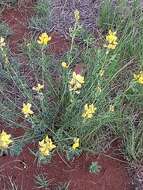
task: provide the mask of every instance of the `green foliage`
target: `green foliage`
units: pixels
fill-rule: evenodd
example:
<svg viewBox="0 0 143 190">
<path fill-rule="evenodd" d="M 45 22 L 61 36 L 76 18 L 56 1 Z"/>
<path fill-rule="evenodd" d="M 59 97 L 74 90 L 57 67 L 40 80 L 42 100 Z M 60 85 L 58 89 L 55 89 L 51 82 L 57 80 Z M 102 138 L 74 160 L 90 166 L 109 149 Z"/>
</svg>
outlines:
<svg viewBox="0 0 143 190">
<path fill-rule="evenodd" d="M 143 33 L 142 29 L 143 23 L 143 17 L 141 9 L 136 0 L 130 10 L 126 1 L 119 1 L 113 5 L 110 0 L 102 2 L 99 20 L 99 25 L 101 29 L 103 38 L 98 47 L 94 37 L 90 34 L 77 22 L 69 29 L 71 40 L 71 45 L 68 51 L 62 57 L 57 57 L 49 53 L 48 45 L 44 45 L 38 44 L 37 40 L 33 39 L 26 41 L 23 46 L 23 51 L 27 58 L 27 64 L 23 65 L 19 64 L 17 59 L 10 56 L 8 47 L 0 47 L 1 56 L 0 87 L 0 105 L 1 107 L 0 116 L 7 126 L 13 128 L 22 127 L 25 132 L 23 136 L 15 139 L 10 149 L 11 155 L 18 155 L 26 143 L 27 144 L 33 142 L 37 143 L 43 139 L 47 134 L 55 144 L 58 151 L 65 152 L 68 160 L 72 160 L 75 156 L 79 156 L 82 150 L 96 152 L 100 152 L 106 149 L 113 137 L 122 139 L 124 143 L 124 152 L 129 160 L 142 161 L 142 151 L 143 147 L 142 140 L 142 98 L 143 86 L 133 79 L 136 71 L 142 71 L 143 49 Z M 30 22 L 30 27 L 46 31 L 49 24 L 50 2 L 45 0 L 37 2 L 35 8 L 37 15 L 32 18 Z M 105 48 L 106 38 L 109 28 L 113 31 L 117 31 L 117 45 L 115 49 L 109 49 Z M 83 84 L 79 84 L 80 79 L 76 80 L 80 88 L 78 92 L 74 89 L 72 92 L 73 72 L 77 69 L 80 75 L 85 78 Z M 83 117 L 84 107 L 87 104 L 93 104 L 96 110 L 92 117 L 87 119 Z M 23 103 L 30 103 L 32 107 L 33 115 L 26 118 L 22 112 Z M 71 138 L 79 137 L 81 143 L 79 148 L 76 151 L 71 148 Z M 48 158 L 40 155 L 38 150 L 32 152 L 38 157 L 38 161 L 46 163 Z M 44 89 L 38 93 L 32 89 L 39 83 L 44 85 Z M 92 162 L 90 170 L 97 172 L 99 164 Z M 68 68 L 61 67 L 61 62 L 67 62 Z M 6 57 L 9 59 L 6 65 Z M 18 122 L 20 118 L 22 121 Z M 52 151 L 50 157 L 52 156 Z"/>
<path fill-rule="evenodd" d="M 10 148 L 10 155 L 13 156 L 19 156 L 22 151 L 24 144 L 25 143 L 21 142 L 21 139 L 16 141 L 15 139 L 15 141 Z"/>
<path fill-rule="evenodd" d="M 46 176 L 43 174 L 39 174 L 35 176 L 35 180 L 36 186 L 38 189 L 44 189 L 42 188 L 46 189 L 44 190 L 49 189 L 50 181 L 51 180 L 48 180 Z"/>
<path fill-rule="evenodd" d="M 142 54 L 142 38 L 143 32 L 142 34 L 143 18 L 142 9 L 140 5 L 140 0 L 136 0 L 129 5 L 129 3 L 127 0 L 119 1 L 114 4 L 113 3 L 113 2 L 109 0 L 105 0 L 107 1 L 104 1 L 101 7 L 99 21 L 99 26 L 103 29 L 104 33 L 110 29 L 116 30 L 120 37 L 118 52 L 120 54 L 122 54 L 122 60 L 125 59 L 129 59 L 132 57 L 138 58 L 139 55 Z"/>
<path fill-rule="evenodd" d="M 80 156 L 82 152 L 82 150 L 80 149 L 73 150 L 70 146 L 66 151 L 66 156 L 67 160 L 71 161 L 72 160 L 76 157 Z"/>
<path fill-rule="evenodd" d="M 140 116 L 142 107 L 142 85 L 130 80 L 133 78 L 133 75 L 137 70 L 142 71 L 142 62 L 143 58 L 142 54 L 143 46 L 142 48 L 143 36 L 143 32 L 142 28 L 143 24 L 143 15 L 139 0 L 134 1 L 129 4 L 129 2 L 125 0 L 123 1 L 119 1 L 114 4 L 111 0 L 107 0 L 102 3 L 99 20 L 99 25 L 102 29 L 104 33 L 110 29 L 117 31 L 119 38 L 118 47 L 113 55 L 118 57 L 116 64 L 114 62 L 112 67 L 113 68 L 109 67 L 109 72 L 116 73 L 112 70 L 122 66 L 127 63 L 126 62 L 130 63 L 129 70 L 127 66 L 121 77 L 118 78 L 120 84 L 123 83 L 122 88 L 124 91 L 122 95 L 121 94 L 122 89 L 118 89 L 118 95 L 121 97 L 118 103 L 119 107 L 123 112 L 120 116 L 120 123 L 116 129 L 117 134 L 123 138 L 124 146 L 125 153 L 129 160 L 136 161 L 136 162 L 142 160 L 142 154 L 141 154 L 143 146 L 142 142 L 142 138 L 140 137 L 142 129 L 142 120 Z M 126 104 L 125 108 L 122 107 Z"/>
<path fill-rule="evenodd" d="M 45 16 L 46 14 L 46 17 L 49 12 L 50 6 L 50 0 L 38 0 L 36 6 L 35 5 L 36 14 L 39 16 Z"/>
<path fill-rule="evenodd" d="M 102 168 L 98 163 L 99 162 L 92 162 L 90 166 L 89 167 L 89 172 L 92 173 L 96 174 L 100 172 Z"/>
<path fill-rule="evenodd" d="M 0 36 L 5 37 L 7 37 L 12 34 L 12 32 L 8 25 L 4 22 L 0 21 Z"/>
<path fill-rule="evenodd" d="M 38 0 L 35 6 L 35 9 L 36 15 L 35 15 L 30 19 L 29 23 L 29 27 L 33 29 L 45 31 L 47 31 L 47 29 L 51 27 L 50 13 L 52 7 L 51 4 L 50 0 Z"/>
<path fill-rule="evenodd" d="M 0 11 L 2 12 L 5 8 L 7 6 L 15 6 L 18 2 L 18 0 L 0 0 Z"/>
<path fill-rule="evenodd" d="M 134 127 L 135 126 L 130 127 L 130 131 L 127 131 L 124 135 L 124 145 L 125 153 L 127 157 L 130 162 L 140 162 L 140 164 L 143 160 L 143 130 L 141 126 L 142 126 L 142 122 L 141 121 L 140 126 L 138 129 Z"/>
</svg>

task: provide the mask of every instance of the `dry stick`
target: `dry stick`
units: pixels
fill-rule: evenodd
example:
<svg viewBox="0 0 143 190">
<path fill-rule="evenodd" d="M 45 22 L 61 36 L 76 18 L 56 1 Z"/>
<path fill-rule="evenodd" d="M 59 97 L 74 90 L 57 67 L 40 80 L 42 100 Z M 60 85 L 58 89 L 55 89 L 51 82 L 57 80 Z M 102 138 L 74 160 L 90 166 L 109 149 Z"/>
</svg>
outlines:
<svg viewBox="0 0 143 190">
<path fill-rule="evenodd" d="M 18 162 L 23 163 L 24 167 L 27 167 L 26 163 L 21 160 L 12 160 L 14 161 L 10 161 L 4 164 L 0 167 L 0 169 L 4 168 L 5 166 L 14 162 Z"/>
<path fill-rule="evenodd" d="M 57 150 L 57 152 L 62 161 L 70 168 L 72 167 L 63 159 L 63 158 Z"/>
<path fill-rule="evenodd" d="M 129 162 L 121 160 L 117 158 L 111 156 L 104 153 L 103 154 L 103 155 L 114 160 L 116 160 L 123 163 L 128 164 L 129 164 Z"/>
<path fill-rule="evenodd" d="M 131 64 L 132 64 L 132 62 L 134 59 L 130 60 L 129 62 L 116 72 L 110 80 L 109 83 L 123 70 L 128 66 Z"/>
</svg>

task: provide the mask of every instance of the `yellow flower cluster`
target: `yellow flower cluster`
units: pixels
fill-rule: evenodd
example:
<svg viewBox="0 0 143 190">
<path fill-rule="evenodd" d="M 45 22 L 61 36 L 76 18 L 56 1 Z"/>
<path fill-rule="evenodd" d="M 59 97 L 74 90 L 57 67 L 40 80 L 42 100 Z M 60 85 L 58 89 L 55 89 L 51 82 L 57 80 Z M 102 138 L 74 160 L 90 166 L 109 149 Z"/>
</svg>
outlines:
<svg viewBox="0 0 143 190">
<path fill-rule="evenodd" d="M 110 29 L 109 32 L 107 36 L 106 35 L 106 40 L 108 44 L 103 47 L 107 47 L 109 49 L 115 49 L 118 43 L 117 44 L 117 39 L 116 32 L 112 32 Z"/>
<path fill-rule="evenodd" d="M 84 109 L 82 116 L 83 117 L 87 119 L 89 119 L 93 117 L 93 115 L 96 111 L 96 107 L 92 104 L 88 105 L 89 104 L 85 104 Z"/>
<path fill-rule="evenodd" d="M 134 77 L 135 81 L 139 83 L 139 84 L 143 84 L 143 71 L 139 71 L 141 72 L 138 74 L 134 74 Z"/>
<path fill-rule="evenodd" d="M 69 83 L 69 90 L 72 91 L 76 92 L 78 95 L 80 92 L 80 88 L 81 90 L 83 83 L 84 85 L 84 76 L 79 75 L 81 74 L 75 74 L 77 73 L 73 72 L 72 78 L 70 82 Z"/>
<path fill-rule="evenodd" d="M 80 139 L 78 138 L 74 138 L 74 142 L 72 146 L 72 149 L 75 150 L 78 148 L 79 148 L 80 144 Z"/>
<path fill-rule="evenodd" d="M 39 83 L 38 83 L 36 87 L 35 85 L 32 89 L 37 92 L 39 93 L 44 89 L 44 85 Z"/>
<path fill-rule="evenodd" d="M 3 150 L 7 149 L 10 143 L 11 144 L 13 142 L 11 138 L 11 135 L 6 133 L 4 130 L 0 133 L 0 149 Z"/>
<path fill-rule="evenodd" d="M 7 54 L 4 48 L 6 46 L 5 39 L 2 37 L 0 37 L 0 49 L 2 50 L 2 54 L 4 61 L 4 63 L 8 64 L 9 62 Z"/>
<path fill-rule="evenodd" d="M 109 108 L 109 112 L 114 112 L 115 110 L 115 109 L 114 105 L 110 105 Z"/>
<path fill-rule="evenodd" d="M 25 118 L 26 118 L 31 115 L 33 115 L 34 112 L 31 110 L 31 106 L 33 106 L 29 103 L 25 104 L 24 102 L 23 104 L 22 112 L 25 116 Z"/>
<path fill-rule="evenodd" d="M 42 156 L 48 156 L 53 149 L 56 148 L 56 144 L 55 146 L 52 141 L 48 136 L 48 134 L 43 140 L 39 142 L 39 150 Z"/>
<path fill-rule="evenodd" d="M 76 22 L 78 22 L 80 18 L 80 14 L 79 10 L 76 9 L 74 12 L 74 17 Z"/>
<path fill-rule="evenodd" d="M 1 48 L 5 47 L 6 43 L 5 44 L 5 39 L 2 37 L 0 37 L 0 48 Z"/>
<path fill-rule="evenodd" d="M 52 39 L 50 35 L 49 37 L 47 33 L 43 33 L 38 37 L 40 38 L 36 41 L 41 45 L 47 45 L 51 40 Z"/>
</svg>

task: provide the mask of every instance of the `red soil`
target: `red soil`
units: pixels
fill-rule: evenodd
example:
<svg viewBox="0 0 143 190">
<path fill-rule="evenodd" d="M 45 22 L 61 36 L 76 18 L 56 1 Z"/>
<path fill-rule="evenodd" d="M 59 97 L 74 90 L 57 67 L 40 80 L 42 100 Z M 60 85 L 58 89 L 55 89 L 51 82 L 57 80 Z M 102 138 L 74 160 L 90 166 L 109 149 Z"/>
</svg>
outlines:
<svg viewBox="0 0 143 190">
<path fill-rule="evenodd" d="M 23 41 L 28 35 L 30 31 L 28 30 L 27 25 L 28 20 L 31 15 L 32 17 L 33 12 L 32 7 L 32 1 L 28 1 L 27 6 L 22 5 L 19 7 L 14 7 L 7 8 L 3 11 L 2 16 L 2 20 L 3 20 L 9 25 L 12 30 L 13 34 L 9 37 L 9 46 L 12 52 L 15 53 L 19 53 L 20 47 L 20 45 Z"/>
<path fill-rule="evenodd" d="M 37 166 L 39 165 L 34 161 L 34 157 L 26 147 L 21 154 L 21 155 L 15 158 L 7 157 L 8 156 L 1 157 L 0 161 L 1 169 L 0 176 L 2 181 L 0 189 L 4 189 L 3 183 L 6 184 L 8 183 L 8 176 L 12 178 L 15 183 L 21 188 L 22 185 L 23 189 L 30 190 L 34 189 L 35 190 L 39 190 L 35 186 L 34 180 L 34 176 L 38 174 L 46 174 L 47 178 L 51 180 L 51 184 L 50 189 L 52 190 L 54 185 L 59 183 L 70 182 L 70 190 L 127 190 L 131 190 L 129 183 L 129 178 L 127 174 L 126 167 L 123 163 L 118 161 L 115 159 L 109 158 L 102 154 L 98 156 L 84 154 L 78 158 L 71 162 L 67 162 L 65 158 L 56 154 L 53 158 L 51 163 L 44 165 Z M 93 174 L 89 173 L 88 168 L 90 164 L 95 161 L 99 161 L 98 162 L 102 167 L 102 171 L 98 174 Z"/>
<path fill-rule="evenodd" d="M 64 53 L 68 50 L 69 46 L 69 42 L 66 40 L 65 39 L 65 38 L 58 33 L 57 32 L 53 32 L 51 35 L 52 39 L 52 41 L 50 45 L 49 50 L 51 53 L 57 55 L 55 56 L 59 55 L 63 55 L 63 53 Z"/>
<path fill-rule="evenodd" d="M 9 26 L 12 29 L 13 33 L 9 38 L 8 40 L 9 42 L 9 46 L 12 52 L 12 53 L 16 54 L 21 53 L 21 45 L 24 40 L 30 38 L 30 36 L 31 32 L 27 25 L 29 19 L 34 13 L 32 5 L 33 5 L 32 1 L 28 1 L 30 2 L 26 4 L 28 6 L 21 5 L 23 6 L 18 7 L 10 8 L 5 9 L 2 14 L 1 19 L 5 21 Z M 56 32 L 52 32 L 54 33 L 50 34 L 52 37 L 52 41 L 49 48 L 49 51 L 57 55 L 62 54 L 68 49 L 69 45 L 68 41 L 65 40 L 61 35 Z"/>
<path fill-rule="evenodd" d="M 42 165 L 38 166 L 33 155 L 29 151 L 28 147 L 23 150 L 20 156 L 13 158 L 9 156 L 4 156 L 0 158 L 0 189 L 3 190 L 8 188 L 7 186 L 9 182 L 7 177 L 11 177 L 18 185 L 20 189 L 30 190 L 35 189 L 33 190 L 39 189 L 35 187 L 34 178 L 35 175 L 45 173 L 48 178 L 52 180 L 52 184 L 56 184 L 60 182 L 70 182 L 70 190 L 131 190 L 129 178 L 127 174 L 126 165 L 114 159 L 109 158 L 102 154 L 97 156 L 90 155 L 84 154 L 77 158 L 73 161 L 68 163 L 67 162 L 64 157 L 62 157 L 57 154 L 53 157 L 51 164 Z M 27 22 L 29 17 L 33 14 L 32 5 L 32 0 L 27 2 L 27 6 L 23 5 L 21 7 L 11 8 L 5 9 L 1 18 L 6 21 L 14 32 L 9 38 L 9 44 L 12 52 L 17 54 L 20 53 L 19 47 L 23 41 L 23 39 L 29 37 L 29 32 L 30 32 L 27 28 Z M 50 51 L 56 55 L 64 53 L 68 49 L 69 45 L 58 33 L 51 34 L 53 39 L 50 46 Z M 93 162 L 97 160 L 102 167 L 101 171 L 98 175 L 89 173 L 88 168 L 91 162 Z M 11 132 L 13 135 L 15 137 L 23 134 L 23 129 L 22 131 L 17 129 L 14 130 L 6 129 L 6 131 Z M 3 129 L 2 125 L 0 129 Z M 49 188 L 52 190 L 52 187 Z"/>
</svg>

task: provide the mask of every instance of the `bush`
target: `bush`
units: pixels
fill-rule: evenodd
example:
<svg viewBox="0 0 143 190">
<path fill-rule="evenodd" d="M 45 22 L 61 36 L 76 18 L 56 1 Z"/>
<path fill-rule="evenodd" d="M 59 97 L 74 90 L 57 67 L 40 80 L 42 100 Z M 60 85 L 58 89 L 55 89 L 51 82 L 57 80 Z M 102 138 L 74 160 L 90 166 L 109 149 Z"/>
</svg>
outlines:
<svg viewBox="0 0 143 190">
<path fill-rule="evenodd" d="M 65 152 L 69 160 L 74 158 L 75 156 L 79 156 L 82 151 L 100 152 L 107 149 L 114 137 L 122 139 L 126 156 L 131 160 L 142 160 L 142 120 L 140 116 L 137 123 L 135 119 L 136 115 L 141 115 L 142 111 L 143 86 L 142 57 L 142 41 L 143 37 L 142 28 L 142 16 L 140 7 L 134 4 L 132 8 L 126 12 L 121 12 L 123 4 L 118 4 L 118 9 L 116 9 L 109 3 L 106 8 L 107 2 L 105 1 L 101 9 L 100 22 L 100 27 L 103 32 L 101 35 L 102 39 L 99 45 L 95 46 L 96 39 L 84 29 L 80 23 L 80 14 L 78 10 L 74 11 L 75 19 L 75 25 L 69 30 L 71 41 L 71 45 L 68 52 L 58 59 L 48 53 L 48 46 L 52 37 L 43 31 L 37 39 L 26 42 L 23 48 L 24 52 L 28 59 L 28 65 L 22 65 L 18 64 L 17 60 L 9 55 L 9 51 L 3 38 L 1 38 L 1 57 L 2 61 L 1 68 L 0 99 L 1 108 L 0 115 L 7 127 L 15 128 L 19 127 L 23 128 L 25 132 L 23 136 L 18 138 L 12 138 L 3 132 L 0 137 L 5 136 L 8 140 L 7 145 L 11 144 L 10 149 L 11 155 L 18 155 L 24 146 L 29 143 L 35 142 L 39 145 L 39 149 L 35 151 L 31 151 L 38 159 L 38 161 L 44 163 L 50 160 L 54 150 Z M 39 16 L 35 19 L 40 19 L 39 24 L 48 12 L 48 4 L 43 5 L 41 1 L 35 6 Z M 107 20 L 107 13 L 113 12 L 116 16 L 114 21 L 110 13 Z M 43 27 L 36 24 L 34 27 L 44 29 L 46 25 Z M 16 122 L 22 117 L 22 123 Z M 80 38 L 80 44 L 76 41 Z M 3 146 L 2 151 L 6 151 Z"/>
</svg>

